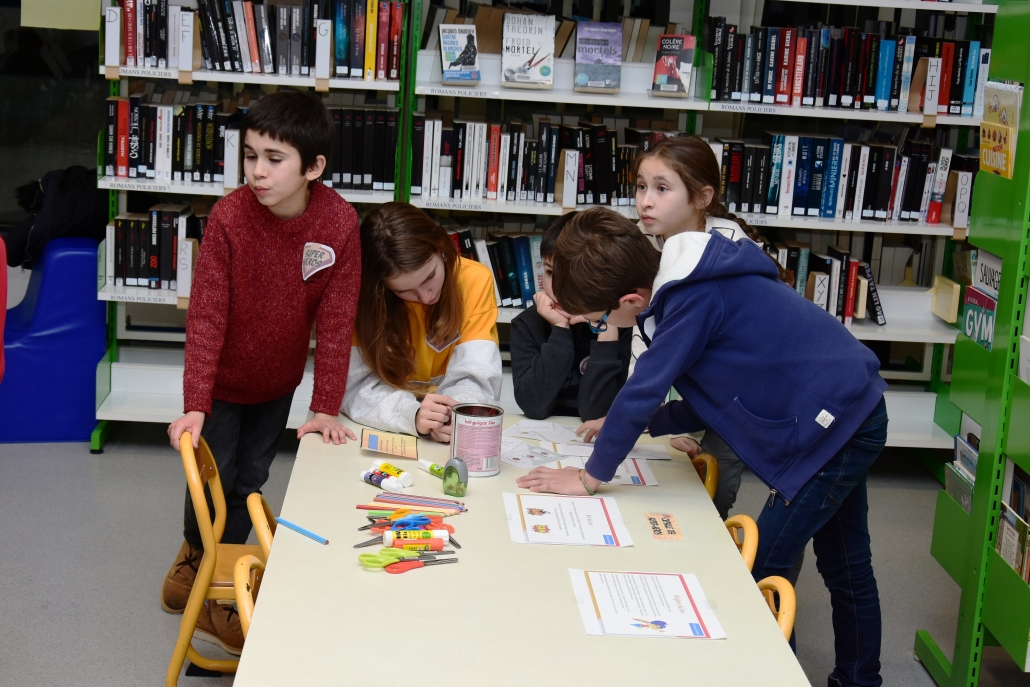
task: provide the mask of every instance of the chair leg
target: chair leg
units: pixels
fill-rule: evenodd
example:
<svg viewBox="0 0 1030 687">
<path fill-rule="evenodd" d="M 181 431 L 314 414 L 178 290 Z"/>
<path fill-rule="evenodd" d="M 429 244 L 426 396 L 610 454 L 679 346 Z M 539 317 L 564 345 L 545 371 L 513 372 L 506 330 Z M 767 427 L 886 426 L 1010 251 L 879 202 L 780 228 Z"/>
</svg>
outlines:
<svg viewBox="0 0 1030 687">
<path fill-rule="evenodd" d="M 216 671 L 226 673 L 235 673 L 239 664 L 239 660 L 226 660 L 212 659 L 202 656 L 190 645 L 187 649 L 186 656 L 194 665 L 207 670 Z"/>
<path fill-rule="evenodd" d="M 191 649 L 191 642 L 200 612 L 202 612 L 206 594 L 207 582 L 201 584 L 202 580 L 198 579 L 195 583 L 189 598 L 180 623 L 180 628 L 173 653 L 166 676 L 166 687 L 176 687 L 178 678 L 183 666 L 187 654 Z M 211 578 L 208 574 L 208 583 Z"/>
</svg>

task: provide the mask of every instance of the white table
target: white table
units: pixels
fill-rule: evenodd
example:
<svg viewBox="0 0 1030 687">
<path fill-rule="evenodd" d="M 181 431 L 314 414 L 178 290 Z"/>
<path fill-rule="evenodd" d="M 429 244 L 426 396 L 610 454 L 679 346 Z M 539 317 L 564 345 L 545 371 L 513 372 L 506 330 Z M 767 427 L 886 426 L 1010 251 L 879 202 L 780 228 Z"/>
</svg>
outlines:
<svg viewBox="0 0 1030 687">
<path fill-rule="evenodd" d="M 330 545 L 323 546 L 281 527 L 277 532 L 236 680 L 236 687 L 298 685 L 408 685 L 454 687 L 577 685 L 614 685 L 797 686 L 809 683 L 774 620 L 689 461 L 650 461 L 659 487 L 605 487 L 605 494 L 614 496 L 635 544 L 629 548 L 584 547 L 513 544 L 510 537 L 500 492 L 517 490 L 515 479 L 526 472 L 503 463 L 498 476 L 471 480 L 465 499 L 469 512 L 449 519 L 461 544 L 460 562 L 393 575 L 361 568 L 353 545 L 369 537 L 356 529 L 368 521 L 354 505 L 371 501 L 378 490 L 358 480 L 358 470 L 367 469 L 374 457 L 354 444 L 326 446 L 316 434 L 302 439 L 281 516 L 330 539 Z M 695 573 L 728 638 L 723 641 L 592 636 L 585 634 L 567 569 Z M 686 535 L 683 541 L 654 541 L 642 515 L 647 512 L 672 512 Z M 441 481 L 402 459 L 416 476 L 412 492 L 442 497 Z M 420 440 L 419 455 L 443 465 L 449 447 Z M 506 426 L 522 418 L 509 415 Z"/>
</svg>

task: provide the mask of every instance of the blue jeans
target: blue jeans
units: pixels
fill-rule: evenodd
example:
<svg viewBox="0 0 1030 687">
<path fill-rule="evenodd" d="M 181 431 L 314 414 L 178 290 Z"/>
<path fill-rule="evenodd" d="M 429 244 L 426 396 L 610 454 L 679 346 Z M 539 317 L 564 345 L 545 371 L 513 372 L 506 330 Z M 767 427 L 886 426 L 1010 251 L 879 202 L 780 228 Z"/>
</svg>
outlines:
<svg viewBox="0 0 1030 687">
<path fill-rule="evenodd" d="M 786 576 L 798 556 L 812 538 L 817 567 L 830 593 L 835 641 L 836 666 L 831 676 L 847 687 L 878 687 L 883 683 L 880 674 L 881 617 L 876 581 L 872 570 L 866 483 L 867 471 L 885 444 L 888 420 L 885 402 L 881 401 L 849 441 L 801 490 L 788 504 L 778 497 L 766 505 L 758 521 L 759 547 L 753 571 L 756 581 L 771 575 Z"/>
</svg>

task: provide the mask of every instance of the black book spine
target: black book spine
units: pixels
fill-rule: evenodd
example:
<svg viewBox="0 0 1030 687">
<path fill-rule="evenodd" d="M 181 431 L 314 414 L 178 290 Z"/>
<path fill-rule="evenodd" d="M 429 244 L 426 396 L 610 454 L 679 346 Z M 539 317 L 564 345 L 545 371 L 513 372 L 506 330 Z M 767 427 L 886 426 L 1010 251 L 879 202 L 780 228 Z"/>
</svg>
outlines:
<svg viewBox="0 0 1030 687">
<path fill-rule="evenodd" d="M 740 200 L 740 211 L 743 213 L 751 213 L 752 199 L 754 195 L 756 176 L 755 171 L 755 167 L 757 156 L 757 149 L 753 146 L 745 146 L 743 164 L 743 173 Z"/>
<path fill-rule="evenodd" d="M 214 104 L 204 106 L 204 118 L 203 147 L 201 159 L 202 182 L 210 183 L 214 180 L 215 166 L 216 113 Z"/>
<path fill-rule="evenodd" d="M 149 106 L 145 104 L 141 104 L 140 109 L 139 132 L 139 153 L 137 174 L 138 178 L 146 178 L 148 171 L 147 160 L 149 132 Z"/>
<path fill-rule="evenodd" d="M 455 199 L 461 199 L 463 196 L 465 157 L 467 150 L 467 145 L 466 141 L 468 129 L 467 123 L 455 121 L 454 126 L 455 148 L 452 169 L 452 191 L 451 196 Z"/>
<path fill-rule="evenodd" d="M 150 25 L 150 29 L 148 43 L 150 54 L 150 67 L 158 67 L 159 12 L 159 4 L 160 0 L 151 0 L 148 11 L 147 18 Z"/>
<path fill-rule="evenodd" d="M 752 61 L 750 69 L 749 98 L 750 102 L 761 102 L 763 86 L 764 68 L 764 61 L 766 53 L 766 33 L 763 27 L 754 27 L 752 31 L 753 38 Z"/>
<path fill-rule="evenodd" d="M 204 56 L 204 65 L 207 70 L 222 71 L 221 52 L 219 44 L 217 31 L 214 30 L 213 21 L 207 0 L 197 0 L 198 10 L 197 18 L 200 23 L 201 39 Z"/>
<path fill-rule="evenodd" d="M 858 144 L 852 145 L 852 152 L 849 165 L 848 184 L 845 200 L 845 219 L 852 219 L 856 211 L 860 218 L 862 209 L 854 207 L 857 192 L 857 181 L 859 174 L 859 166 L 862 146 Z"/>
<path fill-rule="evenodd" d="M 726 25 L 725 30 L 723 49 L 722 74 L 719 82 L 720 86 L 719 101 L 727 101 L 731 100 L 732 92 L 734 85 L 734 70 L 736 62 L 736 48 L 737 38 L 735 25 Z"/>
<path fill-rule="evenodd" d="M 537 182 L 535 189 L 535 200 L 538 202 L 544 202 L 546 198 L 547 190 L 549 167 L 549 156 L 551 145 L 551 128 L 549 122 L 540 122 L 538 157 Z"/>
<path fill-rule="evenodd" d="M 843 39 L 838 37 L 832 37 L 830 43 L 827 72 L 827 79 L 825 97 L 825 105 L 828 107 L 839 107 L 842 82 L 842 75 Z"/>
<path fill-rule="evenodd" d="M 173 117 L 173 137 L 172 160 L 172 177 L 173 181 L 181 182 L 183 180 L 184 164 L 185 132 L 185 116 L 180 106 L 173 109 L 175 113 Z"/>
<path fill-rule="evenodd" d="M 883 147 L 876 145 L 871 145 L 870 147 L 861 214 L 861 219 L 874 219 L 879 176 L 881 169 L 883 154 Z"/>
<path fill-rule="evenodd" d="M 104 168 L 103 172 L 105 176 L 115 176 L 117 152 L 116 146 L 117 138 L 117 100 L 110 97 L 107 101 L 107 113 Z"/>
<path fill-rule="evenodd" d="M 301 32 L 301 74 L 305 76 L 309 75 L 310 71 L 309 53 L 311 45 L 312 27 L 313 27 L 312 16 L 312 0 L 303 0 L 302 5 Z"/>
<path fill-rule="evenodd" d="M 352 188 L 353 142 L 355 115 L 354 110 L 346 109 L 342 111 L 342 125 L 339 146 L 341 180 L 339 188 L 348 189 Z M 422 167 L 418 166 L 418 173 L 421 179 Z M 415 175 L 415 166 L 411 174 Z M 423 134 L 424 132 L 424 117 L 423 119 Z M 429 194 L 423 192 L 424 196 Z"/>
<path fill-rule="evenodd" d="M 880 36 L 877 34 L 869 34 L 868 44 L 869 46 L 869 53 L 867 57 L 863 90 L 863 96 L 862 109 L 876 109 L 876 97 L 875 99 L 877 69 L 879 58 L 879 52 Z"/>
<path fill-rule="evenodd" d="M 275 10 L 275 57 L 276 73 L 280 75 L 288 75 L 290 71 L 290 7 L 286 5 L 276 5 Z"/>
<path fill-rule="evenodd" d="M 859 74 L 858 67 L 861 36 L 854 28 L 847 28 L 845 36 L 845 60 L 842 66 L 843 72 L 840 107 L 854 107 L 856 94 L 860 92 L 857 82 Z"/>
<path fill-rule="evenodd" d="M 829 141 L 824 138 L 812 138 L 812 157 L 806 213 L 809 217 L 819 217 L 825 178 Z"/>
<path fill-rule="evenodd" d="M 743 81 L 743 75 L 746 56 L 746 41 L 745 36 L 741 35 L 735 39 L 735 58 L 733 62 L 733 84 L 731 90 L 731 99 L 739 101 L 742 99 Z"/>
<path fill-rule="evenodd" d="M 508 174 L 507 192 L 506 193 L 508 201 L 514 201 L 518 198 L 517 185 L 518 153 L 521 147 L 522 129 L 521 123 L 516 124 L 513 122 L 510 127 L 510 148 L 507 175 Z"/>
<path fill-rule="evenodd" d="M 375 164 L 374 153 L 375 155 L 376 119 L 376 110 L 367 110 L 364 112 L 365 126 L 365 137 L 363 141 L 363 179 L 362 188 L 366 190 L 373 190 L 373 180 Z"/>
<path fill-rule="evenodd" d="M 193 181 L 200 182 L 203 180 L 203 156 L 205 132 L 205 123 L 206 117 L 205 108 L 203 104 L 198 103 L 195 107 L 194 128 L 193 169 Z"/>
<path fill-rule="evenodd" d="M 386 139 L 385 152 L 383 156 L 385 165 L 384 178 L 384 190 L 389 191 L 394 191 L 396 184 L 396 156 L 398 133 L 398 110 L 388 110 L 386 113 Z"/>
<path fill-rule="evenodd" d="M 829 68 L 831 45 L 829 34 L 829 29 L 819 31 L 820 43 L 818 51 L 816 87 L 815 92 L 815 107 L 824 107 L 826 103 L 827 88 L 829 81 Z"/>
<path fill-rule="evenodd" d="M 807 45 L 805 66 L 802 93 L 802 105 L 807 106 L 815 106 L 816 89 L 818 76 L 818 67 L 819 45 L 820 30 L 809 30 L 807 34 Z"/>
<path fill-rule="evenodd" d="M 895 58 L 892 67 L 891 85 L 889 107 L 889 111 L 898 111 L 901 88 L 901 81 L 903 69 L 905 44 L 905 35 L 899 35 L 895 40 Z"/>
<path fill-rule="evenodd" d="M 143 53 L 146 67 L 156 67 L 156 60 L 151 63 L 154 58 L 154 52 L 152 46 L 153 35 L 155 28 L 152 16 L 152 4 L 158 0 L 143 0 L 142 7 L 137 6 L 137 11 L 143 10 Z"/>
<path fill-rule="evenodd" d="M 168 46 L 169 42 L 168 11 L 168 0 L 158 0 L 157 7 L 156 47 L 157 61 L 157 66 L 162 69 L 167 67 Z"/>
<path fill-rule="evenodd" d="M 158 240 L 159 244 L 159 251 L 158 268 L 161 289 L 171 289 L 172 273 L 174 263 L 172 250 L 173 238 L 176 234 L 177 224 L 177 214 L 163 209 L 159 214 L 160 220 Z"/>
<path fill-rule="evenodd" d="M 539 140 L 533 139 L 528 141 L 525 164 L 524 165 L 524 175 L 526 179 L 525 187 L 527 191 L 527 199 L 534 200 L 536 191 L 536 185 L 539 163 Z"/>
<path fill-rule="evenodd" d="M 585 204 L 594 204 L 596 201 L 595 191 L 594 164 L 594 151 L 592 143 L 593 133 L 590 128 L 584 128 L 582 132 L 583 138 L 583 147 L 581 155 L 583 156 L 583 169 L 585 176 Z"/>
<path fill-rule="evenodd" d="M 241 39 L 238 32 L 231 3 L 231 0 L 222 0 L 224 4 L 224 19 L 226 26 L 226 32 L 228 37 L 233 69 L 238 72 L 243 72 L 242 62 Z M 243 40 L 247 40 L 244 35 Z"/>
<path fill-rule="evenodd" d="M 721 83 L 723 76 L 723 64 L 725 56 L 723 44 L 726 30 L 725 17 L 715 17 L 711 19 L 711 44 L 710 48 L 713 56 L 712 88 L 710 96 L 711 100 L 719 100 L 719 94 L 722 90 Z"/>
<path fill-rule="evenodd" d="M 969 41 L 955 41 L 953 52 L 953 60 L 951 84 L 949 95 L 949 115 L 961 115 L 966 66 L 969 55 Z"/>
<path fill-rule="evenodd" d="M 146 174 L 148 178 L 156 178 L 156 169 L 155 165 L 156 159 L 157 110 L 157 106 L 152 105 L 146 107 L 147 115 L 146 156 Z"/>
<path fill-rule="evenodd" d="M 508 281 L 503 271 L 499 247 L 495 241 L 491 241 L 487 243 L 487 250 L 493 270 L 495 282 L 502 301 L 502 306 L 511 307 L 511 294 L 509 288 Z"/>
<path fill-rule="evenodd" d="M 608 147 L 609 189 L 610 205 L 618 205 L 619 186 L 618 175 L 618 159 L 619 152 L 617 138 L 617 132 L 613 130 L 608 132 Z"/>
<path fill-rule="evenodd" d="M 140 128 L 141 102 L 139 97 L 132 95 L 129 99 L 129 125 L 128 148 L 128 176 L 132 178 L 137 178 L 138 176 L 140 161 Z"/>
<path fill-rule="evenodd" d="M 182 158 L 183 162 L 183 181 L 193 181 L 193 166 L 196 125 L 196 107 L 187 105 L 184 109 L 183 146 Z"/>
<path fill-rule="evenodd" d="M 608 137 L 609 133 L 605 126 L 595 128 L 594 134 L 594 170 L 596 197 L 597 203 L 603 205 L 610 204 L 609 172 L 610 164 L 608 159 L 609 149 Z"/>
<path fill-rule="evenodd" d="M 137 286 L 139 269 L 138 265 L 139 257 L 138 249 L 139 237 L 139 230 L 138 226 L 142 221 L 136 218 L 133 218 L 127 222 L 125 241 L 125 272 L 126 286 Z"/>
<path fill-rule="evenodd" d="M 741 207 L 743 167 L 744 163 L 744 143 L 740 141 L 734 141 L 726 144 L 724 150 L 729 149 L 729 166 L 726 190 L 726 205 L 730 212 L 739 212 Z"/>
<path fill-rule="evenodd" d="M 231 114 L 226 113 L 220 113 L 216 112 L 215 117 L 216 124 L 215 129 L 214 152 L 213 181 L 218 182 L 224 181 L 225 145 L 225 133 L 226 129 L 231 128 L 230 123 Z"/>
<path fill-rule="evenodd" d="M 230 40 L 227 30 L 227 23 L 224 11 L 224 6 L 222 0 L 207 0 L 210 7 L 213 30 L 217 36 L 223 69 L 223 71 L 233 71 L 232 51 L 230 45 Z"/>
<path fill-rule="evenodd" d="M 768 191 L 770 170 L 769 167 L 769 158 L 770 148 L 763 145 L 757 149 L 755 168 L 756 179 L 752 199 L 752 213 L 762 213 L 764 210 L 764 202 L 767 196 Z"/>
<path fill-rule="evenodd" d="M 889 146 L 884 146 L 881 155 L 881 161 L 877 188 L 876 201 L 874 207 L 874 218 L 883 221 L 887 220 L 895 169 L 896 148 Z"/>
<path fill-rule="evenodd" d="M 885 325 L 886 321 L 880 300 L 875 280 L 873 276 L 870 264 L 860 264 L 859 270 L 867 280 L 869 290 L 867 302 L 867 309 L 869 317 L 875 320 L 879 326 Z"/>
<path fill-rule="evenodd" d="M 364 185 L 363 173 L 364 165 L 363 159 L 365 134 L 365 118 L 363 110 L 353 110 L 353 117 L 352 140 L 352 167 L 351 188 L 356 189 L 362 189 Z"/>
</svg>

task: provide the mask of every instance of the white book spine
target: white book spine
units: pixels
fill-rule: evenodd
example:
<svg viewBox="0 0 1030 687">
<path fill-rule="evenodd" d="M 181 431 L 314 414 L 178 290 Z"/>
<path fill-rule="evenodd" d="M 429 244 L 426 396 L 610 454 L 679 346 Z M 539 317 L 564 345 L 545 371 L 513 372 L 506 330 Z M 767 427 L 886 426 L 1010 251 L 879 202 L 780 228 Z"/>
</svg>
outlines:
<svg viewBox="0 0 1030 687">
<path fill-rule="evenodd" d="M 828 292 L 827 311 L 836 317 L 839 321 L 843 322 L 842 313 L 837 312 L 836 306 L 838 301 L 839 293 L 839 284 L 841 265 L 840 260 L 831 257 L 831 267 L 830 282 Z"/>
<path fill-rule="evenodd" d="M 901 160 L 901 165 L 894 197 L 892 203 L 891 219 L 895 221 L 899 220 L 901 213 L 901 207 L 904 197 L 905 188 L 907 181 L 907 177 L 910 161 L 910 157 L 903 157 Z"/>
<path fill-rule="evenodd" d="M 487 136 L 487 125 L 484 121 L 476 123 L 477 143 L 477 147 L 476 174 L 475 179 L 476 185 L 473 194 L 473 198 L 482 199 L 487 195 L 486 190 L 487 172 L 489 160 L 489 152 Z"/>
<path fill-rule="evenodd" d="M 780 194 L 778 215 L 782 217 L 791 217 L 793 209 L 793 196 L 796 174 L 796 167 L 798 151 L 798 135 L 786 135 L 784 139 L 784 150 L 782 168 L 780 179 Z"/>
<path fill-rule="evenodd" d="M 179 58 L 180 46 L 177 29 L 180 25 L 182 9 L 179 5 L 169 5 L 168 9 L 167 24 L 167 57 L 166 64 L 169 69 L 179 69 Z"/>
<path fill-rule="evenodd" d="M 898 113 L 904 113 L 908 112 L 909 93 L 911 88 L 911 82 L 914 60 L 915 40 L 915 36 L 906 36 L 903 58 L 902 72 L 898 108 Z"/>
<path fill-rule="evenodd" d="M 984 109 L 984 90 L 987 82 L 990 63 L 991 52 L 991 48 L 981 48 L 979 58 L 979 66 L 972 116 L 978 118 L 982 118 Z"/>
<path fill-rule="evenodd" d="M 919 221 L 925 222 L 926 220 L 929 203 L 936 176 L 936 171 L 937 167 L 936 163 L 929 163 L 928 168 L 927 175 L 924 182 L 924 186 L 921 198 L 919 217 Z"/>
<path fill-rule="evenodd" d="M 578 172 L 579 152 L 571 149 L 564 149 L 564 172 L 563 185 L 562 206 L 565 208 L 572 208 L 576 206 L 577 202 Z"/>
<path fill-rule="evenodd" d="M 754 34 L 747 34 L 745 37 L 745 44 L 744 59 L 742 73 L 742 86 L 739 99 L 743 102 L 750 102 L 750 87 L 754 46 Z"/>
<path fill-rule="evenodd" d="M 164 106 L 155 106 L 155 130 L 154 153 L 154 176 L 157 181 L 165 181 L 164 170 L 163 155 L 165 144 L 165 130 L 164 121 L 167 111 Z"/>
<path fill-rule="evenodd" d="M 145 49 L 144 46 L 144 13 L 141 6 L 141 0 L 137 0 L 135 17 L 136 29 L 136 66 L 149 66 L 144 63 L 145 59 L 144 54 Z"/>
<path fill-rule="evenodd" d="M 224 176 L 223 183 L 225 189 L 233 189 L 239 186 L 240 180 L 240 130 L 226 129 L 224 141 Z"/>
<path fill-rule="evenodd" d="M 868 146 L 862 145 L 856 179 L 856 190 L 853 210 L 850 215 L 846 219 L 853 221 L 858 221 L 861 219 L 864 200 L 864 192 L 867 178 L 870 148 Z"/>
<path fill-rule="evenodd" d="M 845 143 L 843 147 L 843 151 L 840 165 L 841 169 L 840 178 L 837 189 L 837 199 L 834 218 L 837 220 L 843 219 L 847 190 L 850 162 L 853 144 Z"/>
<path fill-rule="evenodd" d="M 475 123 L 468 122 L 466 132 L 466 147 L 464 163 L 464 169 L 462 197 L 470 200 L 473 196 L 475 185 L 475 177 L 476 161 L 478 153 L 478 142 Z"/>
<path fill-rule="evenodd" d="M 236 29 L 241 56 L 243 72 L 252 73 L 252 63 L 249 50 L 249 45 L 247 29 L 245 21 L 243 4 L 242 0 L 234 0 L 232 4 L 233 15 L 232 19 Z"/>
<path fill-rule="evenodd" d="M 113 223 L 106 225 L 105 254 L 105 279 L 104 281 L 106 285 L 113 286 L 115 282 L 115 228 Z"/>
<path fill-rule="evenodd" d="M 105 67 L 120 67 L 122 47 L 122 9 L 119 7 L 107 7 L 105 13 Z"/>
<path fill-rule="evenodd" d="M 473 244 L 478 261 L 489 268 L 492 275 L 494 272 L 492 262 L 490 259 L 485 239 L 474 239 Z M 496 279 L 493 279 L 496 306 L 501 307 L 502 301 Z"/>
<path fill-rule="evenodd" d="M 426 119 L 423 141 L 422 176 L 422 185 L 419 190 L 419 195 L 425 196 L 429 196 L 430 192 L 432 172 L 432 162 L 433 132 L 435 124 L 435 120 Z"/>
<path fill-rule="evenodd" d="M 940 154 L 934 180 L 934 185 L 931 194 L 931 201 L 939 203 L 943 201 L 950 169 L 950 164 L 952 159 L 953 151 L 948 148 L 942 148 Z"/>
<path fill-rule="evenodd" d="M 326 79 L 330 78 L 331 70 L 332 22 L 327 19 L 319 19 L 317 23 L 317 36 L 315 50 L 316 63 L 314 77 L 320 79 Z"/>
<path fill-rule="evenodd" d="M 519 132 L 518 137 L 517 159 L 516 190 L 515 200 L 526 200 L 526 191 L 522 184 L 523 172 L 523 164 L 526 141 L 526 136 L 525 132 Z"/>
<path fill-rule="evenodd" d="M 441 188 L 440 179 L 440 151 L 442 131 L 442 120 L 434 120 L 434 124 L 431 155 L 432 153 L 432 161 L 430 183 L 430 196 L 439 197 Z"/>
<path fill-rule="evenodd" d="M 484 144 L 479 135 L 479 123 L 474 123 L 470 125 L 470 131 L 473 144 L 473 154 L 470 160 L 471 164 L 471 171 L 469 180 L 470 192 L 470 198 L 482 198 L 481 189 L 480 175 L 482 167 L 483 150 Z"/>
<path fill-rule="evenodd" d="M 498 186 L 497 197 L 499 201 L 507 201 L 508 166 L 510 154 L 510 134 L 502 133 L 500 138 L 499 153 L 498 176 Z"/>
</svg>

